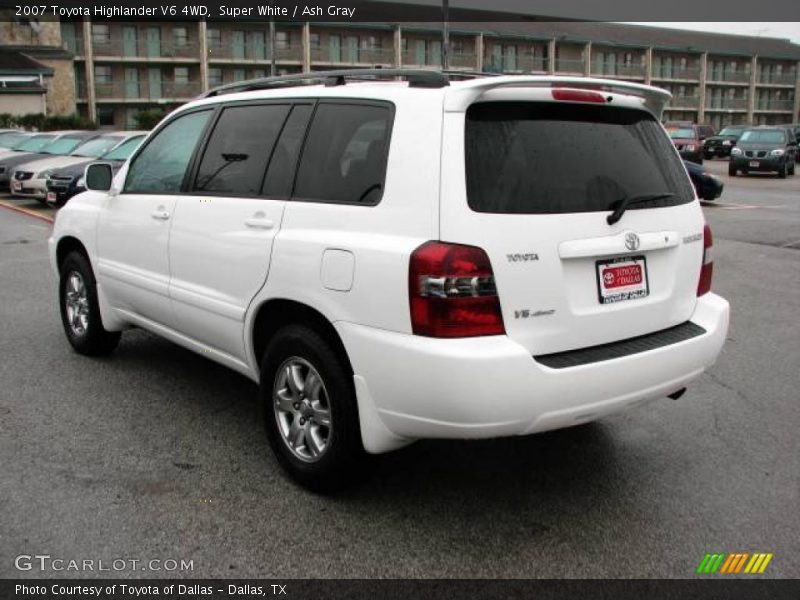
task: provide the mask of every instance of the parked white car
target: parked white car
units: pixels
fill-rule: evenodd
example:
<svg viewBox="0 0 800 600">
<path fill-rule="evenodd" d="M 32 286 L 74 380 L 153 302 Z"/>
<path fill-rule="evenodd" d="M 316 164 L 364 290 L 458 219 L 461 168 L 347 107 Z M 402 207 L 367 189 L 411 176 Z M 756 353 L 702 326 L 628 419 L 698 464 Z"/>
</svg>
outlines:
<svg viewBox="0 0 800 600">
<path fill-rule="evenodd" d="M 79 145 L 69 155 L 53 156 L 39 159 L 16 166 L 11 176 L 10 185 L 12 196 L 18 197 L 33 198 L 44 202 L 47 195 L 47 180 L 52 173 L 58 169 L 99 157 L 133 137 L 140 137 L 143 132 L 134 131 L 130 132 L 111 132 L 96 136 Z"/>
<path fill-rule="evenodd" d="M 280 464 L 299 482 L 318 491 L 336 487 L 358 472 L 362 453 L 383 453 L 423 438 L 481 438 L 522 435 L 584 423 L 664 396 L 676 397 L 718 357 L 728 329 L 729 304 L 711 291 L 711 236 L 688 176 L 658 117 L 670 94 L 657 88 L 626 82 L 573 77 L 503 76 L 451 82 L 439 72 L 374 71 L 390 81 L 361 81 L 372 72 L 317 73 L 328 85 L 300 85 L 299 75 L 227 86 L 170 114 L 112 179 L 110 166 L 96 163 L 86 169 L 87 192 L 75 197 L 58 215 L 50 242 L 51 261 L 60 278 L 60 306 L 66 337 L 78 352 L 91 355 L 110 353 L 130 325 L 150 330 L 258 381 L 268 437 Z"/>
</svg>

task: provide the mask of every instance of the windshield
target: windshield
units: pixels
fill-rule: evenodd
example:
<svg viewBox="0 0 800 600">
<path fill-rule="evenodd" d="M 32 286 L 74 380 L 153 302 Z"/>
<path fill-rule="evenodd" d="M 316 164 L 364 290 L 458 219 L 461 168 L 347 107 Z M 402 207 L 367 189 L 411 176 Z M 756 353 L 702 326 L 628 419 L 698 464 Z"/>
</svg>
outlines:
<svg viewBox="0 0 800 600">
<path fill-rule="evenodd" d="M 727 127 L 722 129 L 722 131 L 718 134 L 721 136 L 739 136 L 742 132 L 744 128 L 733 128 Z"/>
<path fill-rule="evenodd" d="M 123 138 L 119 136 L 103 136 L 84 143 L 77 147 L 71 155 L 77 156 L 94 158 L 99 157 L 119 143 Z"/>
<path fill-rule="evenodd" d="M 79 138 L 65 137 L 59 138 L 42 150 L 43 153 L 57 155 L 66 155 L 71 153 L 83 140 Z"/>
<path fill-rule="evenodd" d="M 5 148 L 11 148 L 23 141 L 27 136 L 23 133 L 11 132 L 8 132 L 0 134 L 0 147 Z"/>
<path fill-rule="evenodd" d="M 465 160 L 468 203 L 474 211 L 491 213 L 536 214 L 595 212 L 608 210 L 611 204 L 625 198 L 665 194 L 674 194 L 629 206 L 630 210 L 678 205 L 692 201 L 694 195 L 685 170 L 659 123 L 646 111 L 603 106 L 583 106 L 528 102 L 487 102 L 473 104 L 467 111 L 465 135 Z"/>
<path fill-rule="evenodd" d="M 677 129 L 671 128 L 667 130 L 671 139 L 695 138 L 695 133 L 693 129 L 689 128 L 681 128 Z"/>
<path fill-rule="evenodd" d="M 102 156 L 103 159 L 112 160 L 126 160 L 139 145 L 141 143 L 145 136 L 138 136 L 129 139 L 106 154 Z"/>
<path fill-rule="evenodd" d="M 786 141 L 784 132 L 779 130 L 746 130 L 741 136 L 739 142 L 747 142 L 781 144 Z"/>
<path fill-rule="evenodd" d="M 57 137 L 54 135 L 36 135 L 28 138 L 18 144 L 17 146 L 13 147 L 13 150 L 27 152 L 39 152 Z"/>
</svg>

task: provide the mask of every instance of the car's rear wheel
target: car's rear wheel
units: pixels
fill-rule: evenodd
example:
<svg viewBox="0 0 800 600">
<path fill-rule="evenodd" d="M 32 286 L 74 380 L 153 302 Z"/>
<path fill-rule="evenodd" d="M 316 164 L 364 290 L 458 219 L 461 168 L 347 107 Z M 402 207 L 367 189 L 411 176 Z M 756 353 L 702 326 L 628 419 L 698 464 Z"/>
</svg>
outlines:
<svg viewBox="0 0 800 600">
<path fill-rule="evenodd" d="M 118 344 L 121 336 L 120 332 L 110 332 L 105 330 L 102 323 L 95 280 L 89 261 L 84 255 L 78 252 L 72 252 L 63 261 L 60 268 L 59 295 L 62 324 L 69 342 L 76 351 L 82 354 L 95 356 L 108 354 L 114 350 Z"/>
<path fill-rule="evenodd" d="M 352 372 L 327 339 L 316 331 L 303 325 L 289 325 L 277 332 L 270 342 L 262 360 L 260 390 L 261 402 L 267 434 L 272 450 L 283 469 L 295 480 L 305 487 L 318 492 L 329 492 L 348 484 L 360 472 L 364 457 Z"/>
</svg>

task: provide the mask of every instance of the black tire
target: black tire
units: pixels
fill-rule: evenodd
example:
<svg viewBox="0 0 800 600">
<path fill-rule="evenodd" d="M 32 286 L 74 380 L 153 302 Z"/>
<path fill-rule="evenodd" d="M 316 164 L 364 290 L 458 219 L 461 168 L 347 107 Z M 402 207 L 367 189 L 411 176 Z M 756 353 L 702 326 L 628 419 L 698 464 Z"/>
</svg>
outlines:
<svg viewBox="0 0 800 600">
<path fill-rule="evenodd" d="M 729 164 L 728 171 L 728 175 L 731 177 L 735 177 L 737 174 L 737 169 L 735 168 L 733 164 Z"/>
<path fill-rule="evenodd" d="M 78 353 L 91 356 L 100 356 L 110 354 L 119 343 L 121 332 L 107 332 L 103 327 L 97 295 L 96 283 L 91 266 L 87 258 L 79 252 L 70 252 L 60 266 L 59 299 L 61 318 L 65 333 L 69 342 Z M 68 289 L 73 290 L 71 279 L 73 275 L 77 276 L 85 289 L 85 299 L 77 301 L 81 303 L 81 313 L 86 316 L 85 326 L 81 323 L 73 326 L 68 315 L 67 299 Z"/>
<path fill-rule="evenodd" d="M 787 176 L 787 165 L 785 161 L 781 166 L 778 172 L 778 177 L 781 179 L 785 179 Z"/>
<path fill-rule="evenodd" d="M 278 331 L 271 340 L 262 358 L 260 384 L 260 403 L 269 443 L 280 465 L 291 478 L 306 488 L 319 493 L 333 492 L 351 483 L 362 473 L 366 458 L 361 439 L 357 405 L 352 373 L 345 357 L 340 356 L 329 341 L 315 330 L 303 325 L 292 324 Z M 326 402 L 320 405 L 327 409 L 330 425 L 328 429 L 315 423 L 315 417 L 306 415 L 307 423 L 298 413 L 294 415 L 284 412 L 279 425 L 277 393 L 286 377 L 286 368 L 298 367 L 297 359 L 313 368 L 321 379 L 322 387 L 316 386 L 318 398 L 323 394 Z M 325 437 L 325 447 L 316 457 L 308 456 L 304 459 L 299 454 L 311 455 L 312 441 L 309 431 L 315 427 L 319 438 Z M 293 430 L 307 431 L 298 435 L 302 439 L 292 451 L 287 440 Z M 309 411 L 311 391 L 306 398 L 301 391 L 299 397 Z M 292 393 L 287 383 L 282 389 L 284 395 Z M 310 379 L 306 378 L 303 383 L 303 392 Z M 289 428 L 286 436 L 281 427 Z M 293 403 L 296 409 L 301 403 Z M 296 418 L 298 427 L 294 430 Z"/>
<path fill-rule="evenodd" d="M 789 165 L 789 169 L 788 173 L 790 176 L 794 176 L 795 174 L 796 167 L 794 161 L 790 161 Z"/>
<path fill-rule="evenodd" d="M 713 154 L 709 153 L 704 153 L 703 156 L 703 158 L 707 160 L 711 160 L 713 158 Z"/>
</svg>

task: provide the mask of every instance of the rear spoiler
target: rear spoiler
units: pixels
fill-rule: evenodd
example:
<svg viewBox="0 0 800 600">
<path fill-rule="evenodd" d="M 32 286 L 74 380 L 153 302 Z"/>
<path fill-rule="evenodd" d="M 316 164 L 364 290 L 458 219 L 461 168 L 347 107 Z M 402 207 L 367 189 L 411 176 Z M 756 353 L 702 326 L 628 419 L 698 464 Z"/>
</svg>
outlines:
<svg viewBox="0 0 800 600">
<path fill-rule="evenodd" d="M 601 91 L 637 97 L 642 100 L 643 107 L 660 119 L 665 106 L 673 95 L 668 91 L 639 83 L 574 76 L 498 76 L 470 80 L 448 88 L 444 104 L 444 112 L 464 112 L 470 104 L 476 101 L 487 92 L 501 88 L 537 88 L 566 87 L 574 89 Z"/>
</svg>

